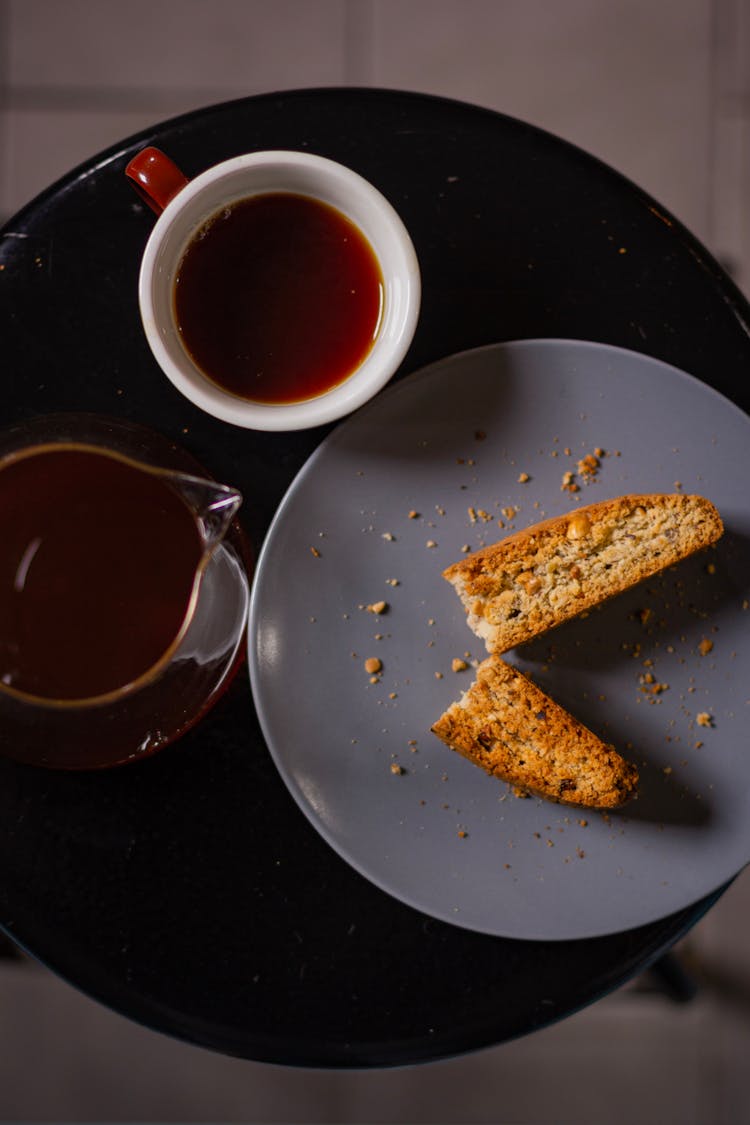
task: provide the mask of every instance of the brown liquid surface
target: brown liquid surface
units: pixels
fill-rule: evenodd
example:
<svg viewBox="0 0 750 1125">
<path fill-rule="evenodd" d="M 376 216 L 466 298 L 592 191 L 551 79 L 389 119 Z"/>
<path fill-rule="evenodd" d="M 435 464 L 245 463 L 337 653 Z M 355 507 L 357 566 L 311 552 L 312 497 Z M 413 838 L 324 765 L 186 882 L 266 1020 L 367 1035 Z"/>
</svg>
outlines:
<svg viewBox="0 0 750 1125">
<path fill-rule="evenodd" d="M 273 193 L 242 200 L 214 216 L 192 240 L 180 265 L 174 291 L 175 318 L 186 349 L 203 372 L 222 388 L 243 398 L 266 403 L 288 403 L 316 397 L 345 380 L 364 359 L 372 346 L 380 318 L 382 279 L 375 255 L 360 231 L 335 209 L 305 197 L 286 193 Z"/>
<path fill-rule="evenodd" d="M 45 698 L 74 699 L 103 694 L 124 686 L 149 670 L 176 638 L 188 608 L 196 569 L 203 552 L 197 523 L 185 502 L 163 477 L 144 472 L 128 463 L 90 449 L 63 445 L 15 456 L 0 467 L 0 678 L 5 684 Z"/>
</svg>

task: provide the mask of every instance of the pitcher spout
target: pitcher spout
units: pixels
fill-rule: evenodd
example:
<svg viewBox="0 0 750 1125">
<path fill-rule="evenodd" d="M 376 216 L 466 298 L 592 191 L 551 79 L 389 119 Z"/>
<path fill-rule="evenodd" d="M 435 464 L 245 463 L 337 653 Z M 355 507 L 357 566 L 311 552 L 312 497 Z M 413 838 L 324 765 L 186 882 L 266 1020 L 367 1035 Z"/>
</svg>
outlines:
<svg viewBox="0 0 750 1125">
<path fill-rule="evenodd" d="M 171 478 L 174 486 L 194 513 L 203 539 L 205 549 L 209 554 L 224 539 L 243 500 L 241 493 L 235 488 L 185 474 L 173 474 Z"/>
</svg>

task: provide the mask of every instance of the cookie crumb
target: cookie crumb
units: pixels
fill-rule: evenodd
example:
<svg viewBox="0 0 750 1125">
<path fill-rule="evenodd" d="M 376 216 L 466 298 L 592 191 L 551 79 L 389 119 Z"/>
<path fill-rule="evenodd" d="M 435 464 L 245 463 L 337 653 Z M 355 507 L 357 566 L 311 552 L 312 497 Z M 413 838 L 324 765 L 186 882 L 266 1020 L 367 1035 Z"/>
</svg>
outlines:
<svg viewBox="0 0 750 1125">
<path fill-rule="evenodd" d="M 561 479 L 561 491 L 568 491 L 573 492 L 579 490 L 579 486 L 575 483 L 573 471 L 567 470 L 569 471 L 564 472 Z"/>
<path fill-rule="evenodd" d="M 713 727 L 714 723 L 713 716 L 708 712 L 704 711 L 696 714 L 696 721 L 699 726 L 707 728 Z"/>
<path fill-rule="evenodd" d="M 465 659 L 458 658 L 454 658 L 452 661 L 452 671 L 455 673 L 461 672 L 467 670 L 469 666 Z"/>
<path fill-rule="evenodd" d="M 310 546 L 310 553 L 316 558 L 321 558 L 321 552 L 314 546 Z"/>
<path fill-rule="evenodd" d="M 390 765 L 390 772 L 395 775 L 398 776 L 405 774 L 406 770 L 400 764 L 393 762 Z"/>
<path fill-rule="evenodd" d="M 598 457 L 593 454 L 588 454 L 578 461 L 577 465 L 578 473 L 584 476 L 594 476 L 600 467 L 600 463 Z"/>
<path fill-rule="evenodd" d="M 383 669 L 382 661 L 377 657 L 370 657 L 365 660 L 364 667 L 366 672 L 372 675 L 379 673 Z"/>
<path fill-rule="evenodd" d="M 518 483 L 528 483 L 531 479 L 530 475 L 524 471 L 519 474 L 518 479 Z"/>
<path fill-rule="evenodd" d="M 711 652 L 714 646 L 713 641 L 707 637 L 703 637 L 700 642 L 698 647 L 701 655 L 704 656 Z"/>
<path fill-rule="evenodd" d="M 382 600 L 377 602 L 370 604 L 365 607 L 367 612 L 376 615 L 383 615 L 388 609 L 388 603 Z"/>
</svg>

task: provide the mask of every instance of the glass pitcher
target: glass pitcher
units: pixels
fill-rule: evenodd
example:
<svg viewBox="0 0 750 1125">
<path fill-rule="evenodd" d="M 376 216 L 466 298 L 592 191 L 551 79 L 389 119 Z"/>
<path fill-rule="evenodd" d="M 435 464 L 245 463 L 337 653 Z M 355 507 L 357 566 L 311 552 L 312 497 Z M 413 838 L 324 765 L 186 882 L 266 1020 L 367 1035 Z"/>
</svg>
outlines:
<svg viewBox="0 0 750 1125">
<path fill-rule="evenodd" d="M 58 415 L 31 421 L 0 435 L 0 698 L 0 755 L 36 765 L 73 769 L 113 766 L 145 757 L 177 739 L 212 707 L 242 660 L 249 594 L 249 549 L 235 516 L 243 499 L 237 490 L 209 479 L 189 455 L 159 435 L 136 425 L 89 415 Z"/>
</svg>

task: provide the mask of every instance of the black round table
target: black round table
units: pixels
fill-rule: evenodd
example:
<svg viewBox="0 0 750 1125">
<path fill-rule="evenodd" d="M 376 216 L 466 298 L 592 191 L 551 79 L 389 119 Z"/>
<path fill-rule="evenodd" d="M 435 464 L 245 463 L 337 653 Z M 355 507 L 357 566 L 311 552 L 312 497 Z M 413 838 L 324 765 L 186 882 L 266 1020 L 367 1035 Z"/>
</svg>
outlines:
<svg viewBox="0 0 750 1125">
<path fill-rule="evenodd" d="M 10 937 L 89 996 L 154 1029 L 232 1055 L 284 1064 L 339 1067 L 393 1066 L 448 1056 L 528 1033 L 591 1002 L 652 963 L 696 922 L 722 891 L 654 924 L 600 939 L 557 942 L 514 941 L 473 933 L 426 917 L 375 888 L 334 853 L 303 816 L 279 777 L 263 743 L 244 669 L 212 713 L 177 744 L 136 765 L 103 772 L 63 773 L 0 761 L 0 923 Z M 746 408 L 750 402 L 750 308 L 718 264 L 670 214 L 627 180 L 567 143 L 507 117 L 461 103 L 391 90 L 331 89 L 273 94 L 231 102 L 175 119 L 105 152 L 48 189 L 12 220 L 0 234 L 0 337 L 3 342 L 3 424 L 57 411 L 90 411 L 148 424 L 182 446 L 245 495 L 244 527 L 257 548 L 290 481 L 326 431 L 270 435 L 235 429 L 203 415 L 176 392 L 155 366 L 142 332 L 135 294 L 139 260 L 153 220 L 122 175 L 128 159 L 146 143 L 165 149 L 189 176 L 240 152 L 265 148 L 305 149 L 339 160 L 366 176 L 393 202 L 412 234 L 423 272 L 423 304 L 419 328 L 399 376 L 439 358 L 481 344 L 520 338 L 559 337 L 593 340 L 641 351 L 689 371 Z"/>
</svg>

